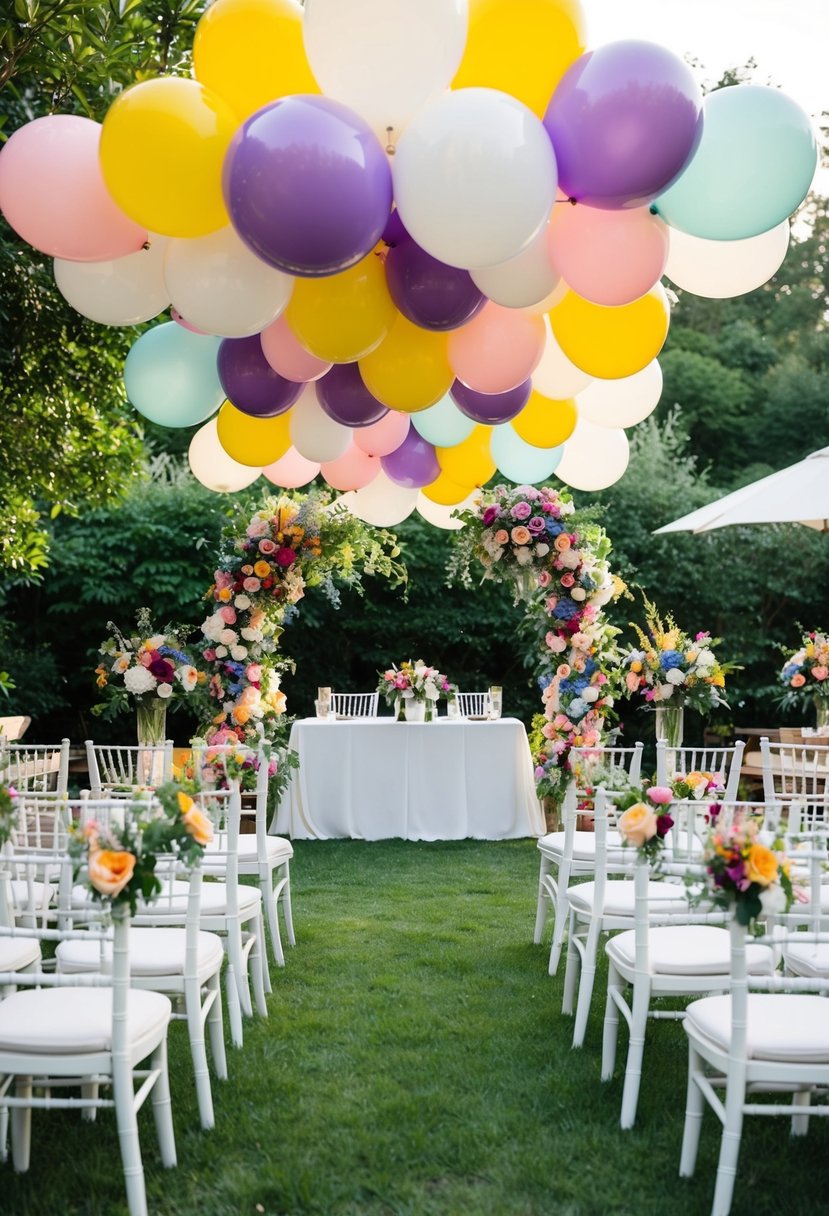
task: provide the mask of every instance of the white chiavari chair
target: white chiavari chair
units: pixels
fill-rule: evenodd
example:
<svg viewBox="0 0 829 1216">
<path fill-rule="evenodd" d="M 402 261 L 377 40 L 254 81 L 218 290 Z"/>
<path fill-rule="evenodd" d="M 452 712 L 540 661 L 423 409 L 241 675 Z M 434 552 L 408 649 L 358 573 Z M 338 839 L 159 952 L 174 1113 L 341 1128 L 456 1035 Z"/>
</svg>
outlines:
<svg viewBox="0 0 829 1216">
<path fill-rule="evenodd" d="M 89 781 L 90 796 L 95 800 L 114 794 L 127 797 L 139 790 L 155 788 L 171 780 L 173 764 L 173 744 L 171 740 L 155 745 L 102 745 L 86 739 L 85 744 Z"/>
<path fill-rule="evenodd" d="M 366 718 L 375 718 L 378 714 L 379 692 L 356 693 L 332 692 L 330 713 L 333 717 L 341 719 Z"/>
<path fill-rule="evenodd" d="M 787 816 L 790 831 L 795 832 L 802 827 L 807 830 L 829 825 L 829 746 L 825 743 L 797 743 L 771 742 L 765 735 L 760 741 L 763 772 L 764 797 L 768 803 L 781 803 Z"/>
<path fill-rule="evenodd" d="M 13 786 L 20 792 L 68 795 L 68 789 L 70 740 L 64 738 L 58 745 L 9 743 L 0 736 L 0 762 L 4 781 Z"/>
<path fill-rule="evenodd" d="M 743 753 L 745 744 L 741 740 L 728 747 L 689 747 L 669 748 L 663 739 L 656 744 L 656 785 L 669 787 L 677 777 L 697 773 L 707 773 L 719 780 L 723 790 L 723 801 L 734 802 L 739 796 L 739 784 Z"/>
<path fill-rule="evenodd" d="M 455 696 L 459 717 L 473 720 L 480 719 L 489 719 L 492 712 L 492 700 L 491 695 L 488 691 L 482 692 L 459 692 Z"/>
</svg>

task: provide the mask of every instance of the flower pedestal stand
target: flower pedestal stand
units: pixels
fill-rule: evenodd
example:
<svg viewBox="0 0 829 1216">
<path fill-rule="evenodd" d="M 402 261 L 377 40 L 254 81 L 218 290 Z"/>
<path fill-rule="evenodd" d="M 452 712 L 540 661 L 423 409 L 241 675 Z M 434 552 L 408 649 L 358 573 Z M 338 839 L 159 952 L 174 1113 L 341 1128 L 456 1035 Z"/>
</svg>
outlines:
<svg viewBox="0 0 829 1216">
<path fill-rule="evenodd" d="M 147 748 L 147 751 L 139 750 L 137 758 L 136 774 L 141 785 L 154 787 L 162 783 L 164 772 L 163 755 L 161 751 L 155 752 L 148 750 L 152 748 L 160 748 L 165 743 L 167 702 L 158 696 L 144 695 L 136 699 L 136 726 L 139 749 Z"/>
</svg>

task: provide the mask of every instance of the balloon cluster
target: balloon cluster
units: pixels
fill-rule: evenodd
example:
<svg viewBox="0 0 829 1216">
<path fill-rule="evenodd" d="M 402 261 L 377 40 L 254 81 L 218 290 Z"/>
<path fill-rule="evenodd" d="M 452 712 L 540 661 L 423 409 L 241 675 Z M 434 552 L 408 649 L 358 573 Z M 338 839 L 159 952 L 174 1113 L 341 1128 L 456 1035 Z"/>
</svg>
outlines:
<svg viewBox="0 0 829 1216">
<path fill-rule="evenodd" d="M 450 527 L 450 512 L 496 472 L 515 482 L 538 483 L 553 474 L 580 490 L 601 489 L 621 477 L 629 458 L 626 431 L 654 410 L 662 390 L 657 356 L 668 333 L 669 307 L 662 274 L 686 290 L 709 296 L 739 295 L 769 279 L 786 254 L 789 216 L 806 195 L 817 163 L 816 137 L 806 113 L 777 89 L 747 85 L 722 88 L 704 99 L 688 67 L 667 49 L 644 41 L 619 41 L 587 51 L 584 15 L 574 0 L 357 0 L 215 0 L 198 23 L 193 52 L 194 78 L 164 77 L 134 84 L 113 101 L 102 125 L 69 114 L 40 118 L 15 131 L 0 156 L 0 207 L 15 231 L 54 258 L 56 285 L 77 311 L 105 325 L 136 325 L 171 309 L 172 318 L 140 335 L 125 362 L 126 394 L 140 414 L 169 428 L 201 425 L 189 455 L 194 476 L 215 490 L 241 489 L 263 473 L 276 485 L 296 488 L 321 473 L 333 488 L 353 492 L 352 509 L 369 523 L 396 524 L 416 507 L 434 523 Z"/>
</svg>

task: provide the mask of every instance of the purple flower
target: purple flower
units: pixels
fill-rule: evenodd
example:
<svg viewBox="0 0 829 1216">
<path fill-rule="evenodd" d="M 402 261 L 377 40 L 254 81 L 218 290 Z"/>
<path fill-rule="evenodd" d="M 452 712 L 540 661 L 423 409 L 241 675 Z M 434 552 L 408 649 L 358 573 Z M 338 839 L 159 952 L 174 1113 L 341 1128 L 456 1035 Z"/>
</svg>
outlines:
<svg viewBox="0 0 829 1216">
<path fill-rule="evenodd" d="M 662 814 L 657 816 L 656 825 L 657 835 L 660 837 L 665 837 L 675 822 L 669 814 Z"/>
<path fill-rule="evenodd" d="M 151 662 L 149 666 L 149 671 L 159 682 L 166 683 L 171 683 L 174 676 L 174 666 L 166 659 L 160 658 Z"/>
<path fill-rule="evenodd" d="M 538 516 L 534 516 L 527 519 L 526 526 L 532 535 L 537 536 L 546 532 L 546 526 L 543 517 Z"/>
<path fill-rule="evenodd" d="M 527 520 L 532 513 L 532 509 L 529 503 L 524 501 L 520 501 L 511 508 L 511 514 L 514 519 L 521 520 Z"/>
<path fill-rule="evenodd" d="M 486 507 L 483 513 L 482 521 L 484 526 L 489 526 L 494 522 L 498 515 L 498 507 L 491 505 Z"/>
</svg>

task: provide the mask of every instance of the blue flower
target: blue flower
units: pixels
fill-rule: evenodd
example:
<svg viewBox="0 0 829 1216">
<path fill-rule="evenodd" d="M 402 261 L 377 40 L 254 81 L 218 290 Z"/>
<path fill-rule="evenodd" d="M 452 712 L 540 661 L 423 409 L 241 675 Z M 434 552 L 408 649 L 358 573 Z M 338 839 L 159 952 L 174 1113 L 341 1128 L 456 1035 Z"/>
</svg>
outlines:
<svg viewBox="0 0 829 1216">
<path fill-rule="evenodd" d="M 550 674 L 538 676 L 537 681 L 539 688 L 542 692 L 548 688 L 552 681 L 553 677 Z"/>
<path fill-rule="evenodd" d="M 553 611 L 553 616 L 560 620 L 569 621 L 578 613 L 579 609 L 577 604 L 568 598 L 562 598 L 558 603 Z"/>
<path fill-rule="evenodd" d="M 677 668 L 683 665 L 684 661 L 684 656 L 679 652 L 675 650 L 666 650 L 660 656 L 660 666 L 666 671 Z"/>
<path fill-rule="evenodd" d="M 163 656 L 172 658 L 181 664 L 190 664 L 190 659 L 186 654 L 171 647 L 163 644 L 159 649 L 159 653 Z"/>
<path fill-rule="evenodd" d="M 545 521 L 546 530 L 549 536 L 554 537 L 558 535 L 564 531 L 564 527 L 559 521 L 548 516 Z"/>
</svg>

